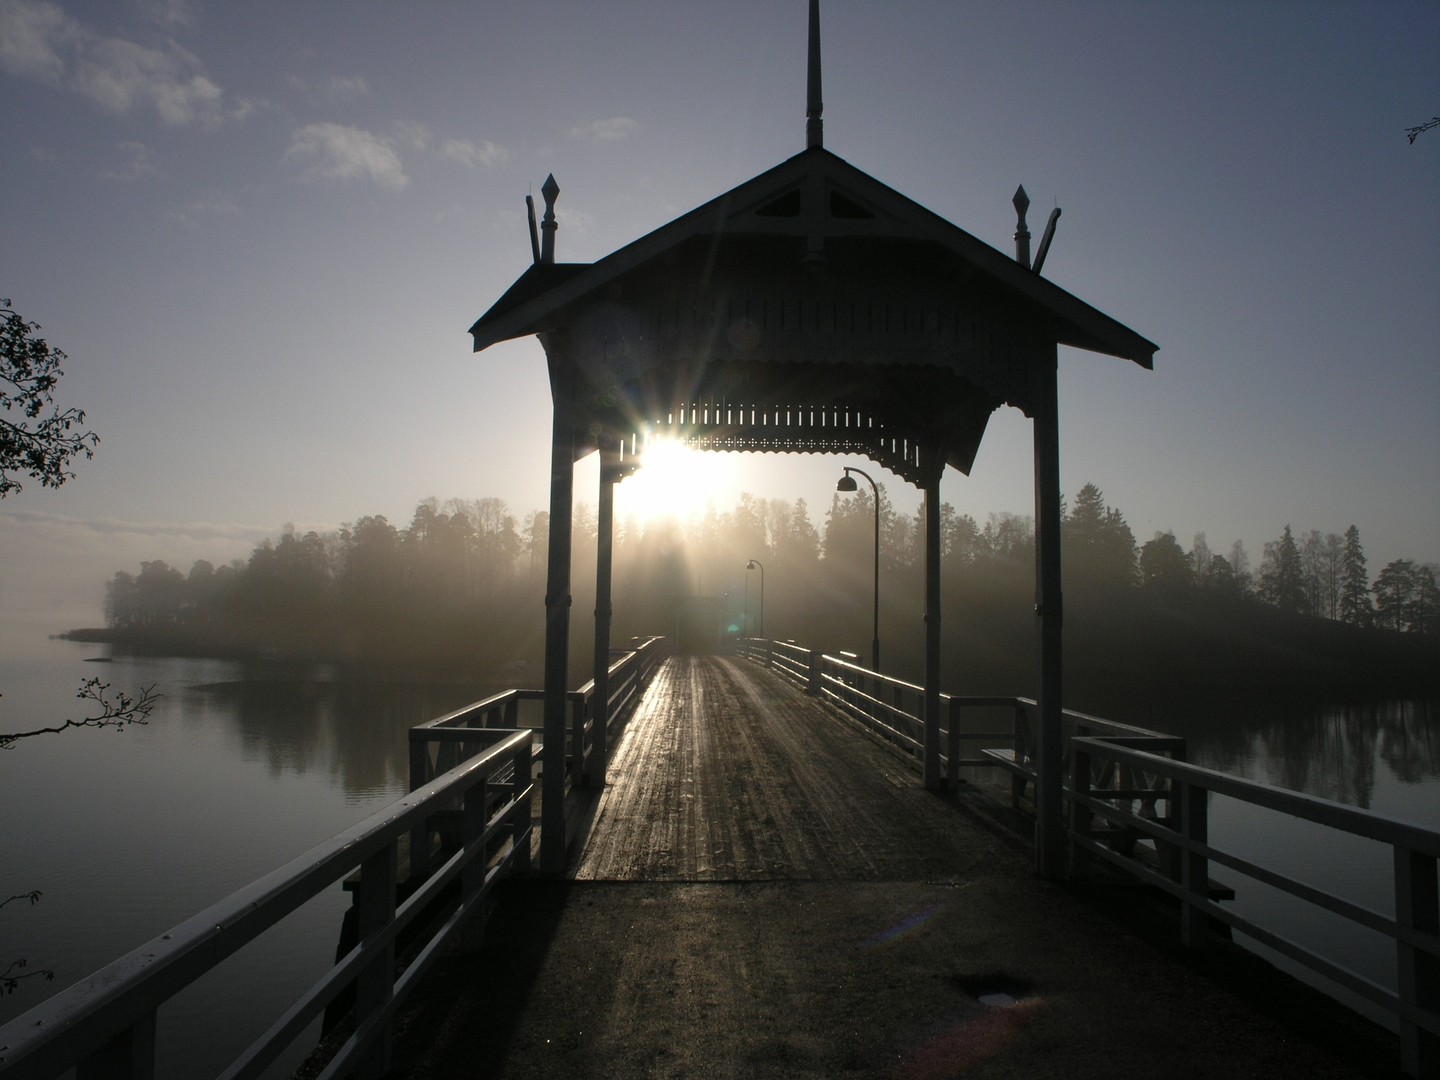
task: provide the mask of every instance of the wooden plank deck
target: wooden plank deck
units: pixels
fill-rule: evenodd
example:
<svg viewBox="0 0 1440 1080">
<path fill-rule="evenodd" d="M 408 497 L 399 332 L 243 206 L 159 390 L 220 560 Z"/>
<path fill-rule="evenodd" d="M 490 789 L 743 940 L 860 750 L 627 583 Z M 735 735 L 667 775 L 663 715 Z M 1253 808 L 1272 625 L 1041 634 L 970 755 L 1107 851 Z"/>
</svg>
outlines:
<svg viewBox="0 0 1440 1080">
<path fill-rule="evenodd" d="M 955 1077 L 1102 1080 L 1161 1072 L 1168 1078 L 1355 1080 L 1393 1075 L 1394 1039 L 1231 945 L 1193 956 L 1178 949 L 1172 914 L 1155 933 L 1135 890 L 1066 889 L 1034 877 L 1030 853 L 963 807 L 924 791 L 915 775 L 862 733 L 773 674 L 743 660 L 679 657 L 665 663 L 621 738 L 571 880 L 541 877 L 506 882 L 478 953 L 448 957 L 421 986 L 398 1023 L 394 1078 L 694 1077 L 773 1078 Z M 996 991 L 1015 997 L 1015 1004 L 993 1004 Z"/>
<path fill-rule="evenodd" d="M 581 880 L 640 881 L 730 881 L 769 880 L 941 882 L 961 878 L 976 859 L 993 857 L 996 841 L 981 831 L 956 829 L 955 810 L 922 789 L 906 765 L 877 747 L 864 733 L 791 684 L 749 662 L 725 657 L 674 657 L 663 665 L 627 727 L 611 763 L 609 780 L 574 876 Z"/>
</svg>

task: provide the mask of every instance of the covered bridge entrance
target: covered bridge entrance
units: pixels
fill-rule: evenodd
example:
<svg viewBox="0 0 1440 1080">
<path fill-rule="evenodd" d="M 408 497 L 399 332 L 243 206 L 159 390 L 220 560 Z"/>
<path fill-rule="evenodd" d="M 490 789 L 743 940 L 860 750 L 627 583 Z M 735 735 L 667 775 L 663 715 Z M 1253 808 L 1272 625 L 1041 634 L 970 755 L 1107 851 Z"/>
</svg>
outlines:
<svg viewBox="0 0 1440 1080">
<path fill-rule="evenodd" d="M 533 264 L 471 328 L 475 349 L 535 333 L 546 351 L 554 405 L 547 597 L 545 749 L 544 811 L 558 813 L 562 798 L 574 463 L 593 452 L 601 453 L 595 652 L 596 701 L 606 701 L 614 484 L 643 461 L 647 441 L 665 435 L 700 449 L 863 454 L 924 491 L 927 524 L 925 784 L 940 785 L 940 478 L 947 465 L 969 474 L 991 411 L 1005 403 L 1019 408 L 1034 422 L 1041 729 L 1036 866 L 1049 877 L 1063 873 L 1060 757 L 1060 498 L 1056 372 L 1058 345 L 1070 345 L 1151 366 L 1155 345 L 1041 277 L 1030 257 L 1022 191 L 1017 197 L 1016 258 L 1001 253 L 823 148 L 818 0 L 810 0 L 805 150 L 593 264 L 555 261 L 557 183 L 546 179 L 544 219 L 532 234 Z M 542 869 L 562 869 L 564 830 L 542 827 Z"/>
</svg>

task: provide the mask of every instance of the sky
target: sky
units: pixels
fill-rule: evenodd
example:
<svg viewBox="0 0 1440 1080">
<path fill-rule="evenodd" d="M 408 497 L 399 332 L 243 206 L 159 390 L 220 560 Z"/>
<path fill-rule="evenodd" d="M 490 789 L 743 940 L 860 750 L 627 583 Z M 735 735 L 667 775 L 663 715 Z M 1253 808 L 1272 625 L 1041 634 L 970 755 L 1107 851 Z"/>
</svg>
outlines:
<svg viewBox="0 0 1440 1080">
<path fill-rule="evenodd" d="M 592 262 L 802 150 L 805 124 L 806 0 L 648 0 L 406 3 L 0 0 L 0 294 L 69 356 L 56 401 L 83 408 L 102 445 L 58 491 L 34 483 L 0 503 L 0 624 L 60 630 L 99 622 L 105 580 L 146 560 L 228 562 L 287 525 L 326 530 L 374 513 L 405 525 L 419 500 L 500 496 L 518 518 L 547 506 L 549 395 L 542 349 L 532 337 L 472 354 L 467 330 L 530 263 L 524 201 L 553 172 L 560 186 L 557 261 Z M 978 2 L 822 0 L 825 147 L 997 249 L 1012 251 L 1014 188 L 1025 184 L 1036 239 L 1052 207 L 1063 210 L 1044 276 L 1158 344 L 1155 369 L 1067 348 L 1060 357 L 1063 489 L 1096 482 L 1142 541 L 1169 529 L 1187 549 L 1201 530 L 1216 553 L 1242 540 L 1254 562 L 1282 530 L 1360 531 L 1373 573 L 1392 558 L 1440 559 L 1440 129 L 1408 142 L 1404 130 L 1440 114 L 1440 4 L 1425 2 Z M 741 492 L 808 503 L 818 528 L 847 458 L 712 454 L 688 485 L 728 510 Z M 941 496 L 963 513 L 1033 512 L 1030 424 L 1014 409 L 995 413 L 970 477 L 948 472 Z M 876 466 L 898 509 L 914 510 L 920 493 Z M 577 467 L 578 490 L 593 503 L 594 458 Z"/>
</svg>

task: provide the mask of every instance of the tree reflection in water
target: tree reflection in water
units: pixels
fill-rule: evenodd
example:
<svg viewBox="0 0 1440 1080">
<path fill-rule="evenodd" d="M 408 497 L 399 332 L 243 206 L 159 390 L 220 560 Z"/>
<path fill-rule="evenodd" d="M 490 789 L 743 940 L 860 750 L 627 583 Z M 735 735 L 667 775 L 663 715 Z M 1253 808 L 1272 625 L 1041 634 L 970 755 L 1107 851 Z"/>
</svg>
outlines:
<svg viewBox="0 0 1440 1080">
<path fill-rule="evenodd" d="M 317 770 L 343 787 L 348 797 L 359 798 L 382 792 L 403 793 L 408 787 L 408 729 L 495 692 L 496 687 L 476 682 L 344 673 L 326 665 L 291 666 L 263 665 L 244 671 L 241 679 L 195 687 L 186 695 L 185 714 L 196 722 L 203 722 L 211 704 L 230 714 L 244 761 L 264 761 L 272 777 L 288 773 L 303 776 Z"/>
</svg>

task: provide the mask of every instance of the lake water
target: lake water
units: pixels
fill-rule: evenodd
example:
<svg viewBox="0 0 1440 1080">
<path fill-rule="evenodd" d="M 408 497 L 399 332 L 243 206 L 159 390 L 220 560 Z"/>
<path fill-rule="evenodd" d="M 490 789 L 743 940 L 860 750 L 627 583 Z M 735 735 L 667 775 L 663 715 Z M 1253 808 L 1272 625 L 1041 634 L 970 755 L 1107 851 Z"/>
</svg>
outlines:
<svg viewBox="0 0 1440 1080">
<path fill-rule="evenodd" d="M 1154 726 L 1188 738 L 1190 761 L 1218 771 L 1364 808 L 1385 816 L 1440 830 L 1440 702 L 1399 701 L 1364 705 L 1317 707 L 1280 706 L 1172 714 Z M 1388 917 L 1395 916 L 1393 849 L 1330 828 L 1296 820 L 1224 797 L 1212 797 L 1208 808 L 1211 844 Z M 1397 981 L 1395 947 L 1389 940 L 1282 892 L 1216 868 L 1211 875 L 1237 889 L 1232 906 L 1236 912 L 1393 991 Z M 1238 941 L 1308 982 L 1315 982 L 1308 970 L 1238 935 Z M 1394 1028 L 1393 1019 L 1365 1000 L 1343 991 L 1328 991 L 1369 1017 Z"/>
<path fill-rule="evenodd" d="M 0 1001 L 1 1023 L 404 794 L 408 775 L 406 730 L 489 692 L 484 686 L 347 678 L 332 670 L 192 659 L 123 657 L 97 664 L 104 647 L 37 637 L 8 647 L 0 663 L 0 731 L 20 730 L 83 714 L 74 693 L 83 679 L 98 676 L 126 691 L 153 683 L 163 696 L 148 725 L 123 731 L 74 731 L 24 740 L 0 754 L 0 897 L 39 889 L 44 897 L 33 907 L 17 901 L 0 910 L 0 969 L 16 956 L 57 973 L 54 983 L 27 982 Z M 1363 709 L 1199 711 L 1127 719 L 1189 737 L 1191 761 L 1440 828 L 1440 717 L 1434 707 L 1409 702 Z M 292 1002 L 330 963 L 347 898 L 338 888 L 313 902 L 162 1010 L 160 1020 L 161 1077 L 180 1079 L 215 1073 L 273 1020 L 277 1001 Z M 1211 806 L 1212 835 L 1224 846 L 1381 910 L 1391 910 L 1389 852 L 1280 822 L 1217 798 Z M 1394 981 L 1393 950 L 1257 887 L 1242 889 L 1235 906 L 1257 920 L 1281 919 L 1293 936 L 1380 981 Z M 304 1054 L 304 1044 L 276 1070 L 282 1075 Z"/>
<path fill-rule="evenodd" d="M 0 666 L 0 731 L 24 730 L 87 713 L 74 694 L 82 680 L 97 676 L 125 691 L 152 684 L 163 696 L 147 724 L 122 731 L 80 730 L 22 740 L 0 754 L 0 898 L 37 889 L 44 895 L 33 907 L 19 900 L 0 910 L 0 969 L 22 956 L 32 969 L 53 969 L 54 982 L 26 979 L 14 994 L 0 997 L 0 1024 L 405 794 L 408 777 L 406 730 L 485 694 L 479 685 L 422 684 L 384 679 L 341 680 L 332 672 L 192 659 L 125 657 L 97 664 L 104 647 L 43 639 L 6 652 Z M 216 1073 L 267 1027 L 279 1012 L 271 1002 L 292 1002 L 331 964 L 347 896 L 337 887 L 297 912 L 262 940 L 225 963 L 159 1013 L 160 1076 L 179 1080 Z M 283 1064 L 293 1068 L 303 1048 Z"/>
</svg>

